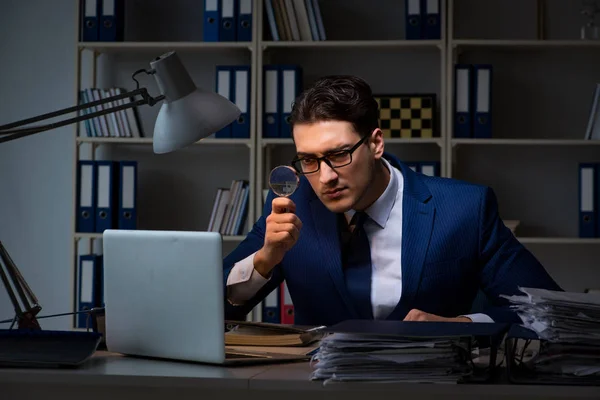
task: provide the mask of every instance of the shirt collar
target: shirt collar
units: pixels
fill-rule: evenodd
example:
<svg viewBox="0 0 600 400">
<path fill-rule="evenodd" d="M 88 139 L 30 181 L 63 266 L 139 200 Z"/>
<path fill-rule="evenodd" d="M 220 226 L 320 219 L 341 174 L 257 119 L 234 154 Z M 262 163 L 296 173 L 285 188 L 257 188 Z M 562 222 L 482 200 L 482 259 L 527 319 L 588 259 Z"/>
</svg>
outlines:
<svg viewBox="0 0 600 400">
<path fill-rule="evenodd" d="M 381 157 L 381 159 L 390 173 L 390 179 L 386 188 L 382 194 L 370 207 L 365 210 L 366 214 L 382 228 L 384 229 L 388 220 L 396 200 L 399 186 L 402 179 L 401 173 L 397 169 L 390 165 L 388 161 Z M 346 214 L 348 220 L 352 217 L 356 210 L 349 210 Z"/>
</svg>

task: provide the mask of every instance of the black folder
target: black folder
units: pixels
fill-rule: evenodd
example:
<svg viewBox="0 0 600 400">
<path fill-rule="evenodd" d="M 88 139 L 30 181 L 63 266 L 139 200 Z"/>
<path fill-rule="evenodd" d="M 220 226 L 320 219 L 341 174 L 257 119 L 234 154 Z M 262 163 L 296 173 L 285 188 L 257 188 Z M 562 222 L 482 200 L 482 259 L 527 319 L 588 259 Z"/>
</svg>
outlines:
<svg viewBox="0 0 600 400">
<path fill-rule="evenodd" d="M 549 343 L 546 339 L 540 338 L 536 332 L 521 325 L 512 325 L 506 336 L 505 347 L 506 370 L 508 382 L 518 384 L 559 385 L 600 386 L 600 376 L 580 376 L 556 374 L 541 373 L 523 362 L 526 348 L 535 342 L 543 353 L 545 345 Z M 518 345 L 519 340 L 523 344 L 523 348 L 519 350 Z M 590 348 L 590 352 L 599 350 L 596 345 L 594 349 Z"/>
<path fill-rule="evenodd" d="M 412 340 L 419 340 L 451 338 L 462 338 L 468 340 L 472 348 L 489 348 L 489 362 L 487 366 L 479 369 L 468 381 L 477 383 L 489 381 L 498 374 L 497 357 L 498 348 L 510 328 L 510 324 L 504 323 L 441 322 L 400 321 L 380 320 L 348 320 L 322 329 L 326 333 L 347 333 L 354 334 L 375 335 L 384 337 L 388 336 Z"/>
</svg>

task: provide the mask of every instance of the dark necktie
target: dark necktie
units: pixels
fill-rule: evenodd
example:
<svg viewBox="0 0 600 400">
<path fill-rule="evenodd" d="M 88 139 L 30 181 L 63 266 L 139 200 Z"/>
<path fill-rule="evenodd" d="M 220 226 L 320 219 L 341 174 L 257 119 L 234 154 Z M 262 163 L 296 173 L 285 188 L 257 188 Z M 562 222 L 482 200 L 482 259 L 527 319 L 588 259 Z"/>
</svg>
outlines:
<svg viewBox="0 0 600 400">
<path fill-rule="evenodd" d="M 342 248 L 342 264 L 344 272 L 346 286 L 350 295 L 361 318 L 368 319 L 372 319 L 371 290 L 371 261 L 369 240 L 364 229 L 364 223 L 368 216 L 365 212 L 356 212 L 352 219 L 348 225 L 342 224 L 341 240 Z"/>
</svg>

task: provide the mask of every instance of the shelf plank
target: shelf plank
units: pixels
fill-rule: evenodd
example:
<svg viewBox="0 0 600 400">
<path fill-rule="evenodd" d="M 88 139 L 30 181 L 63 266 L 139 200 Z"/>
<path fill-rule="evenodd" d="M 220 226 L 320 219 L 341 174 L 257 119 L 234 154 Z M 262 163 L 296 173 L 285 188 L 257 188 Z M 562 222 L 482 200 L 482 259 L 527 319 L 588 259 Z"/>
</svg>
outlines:
<svg viewBox="0 0 600 400">
<path fill-rule="evenodd" d="M 384 142 L 387 144 L 436 144 L 442 146 L 445 139 L 439 138 L 384 138 Z M 261 141 L 263 147 L 269 145 L 293 145 L 293 142 L 291 138 L 262 138 Z"/>
<path fill-rule="evenodd" d="M 78 143 L 111 144 L 130 145 L 150 145 L 154 142 L 152 138 L 134 138 L 112 137 L 103 138 L 95 137 L 78 137 L 77 140 Z M 207 138 L 197 142 L 193 145 L 244 145 L 251 146 L 251 139 L 225 139 Z"/>
<path fill-rule="evenodd" d="M 228 50 L 239 50 L 241 49 L 252 50 L 252 42 L 195 42 L 191 41 L 187 42 L 138 42 L 78 42 L 79 49 L 84 49 L 93 50 L 101 52 L 116 52 L 125 50 L 130 51 L 186 51 L 184 50 L 201 51 Z"/>
<path fill-rule="evenodd" d="M 471 139 L 465 138 L 467 139 L 452 139 L 450 143 L 454 146 L 459 144 L 476 145 L 533 145 L 538 146 L 542 145 L 547 146 L 591 146 L 600 145 L 600 140 L 570 139 L 476 139 L 478 138 Z"/>
<path fill-rule="evenodd" d="M 589 238 L 567 237 L 516 237 L 520 242 L 524 244 L 600 244 L 600 238 Z"/>
<path fill-rule="evenodd" d="M 457 39 L 449 41 L 452 47 L 495 47 L 518 48 L 582 48 L 593 48 L 600 47 L 600 41 L 584 40 L 506 40 Z"/>
<path fill-rule="evenodd" d="M 103 239 L 102 238 L 102 233 L 75 233 L 73 237 L 77 240 Z M 240 242 L 245 239 L 245 236 L 239 235 L 237 236 L 222 236 L 222 240 L 225 242 L 236 242 L 240 241 Z"/>
<path fill-rule="evenodd" d="M 445 42 L 438 40 L 357 40 L 327 40 L 323 41 L 265 41 L 261 43 L 263 49 L 274 48 L 319 48 L 323 47 L 332 48 L 381 48 L 385 47 L 400 48 L 436 48 L 443 49 Z"/>
</svg>

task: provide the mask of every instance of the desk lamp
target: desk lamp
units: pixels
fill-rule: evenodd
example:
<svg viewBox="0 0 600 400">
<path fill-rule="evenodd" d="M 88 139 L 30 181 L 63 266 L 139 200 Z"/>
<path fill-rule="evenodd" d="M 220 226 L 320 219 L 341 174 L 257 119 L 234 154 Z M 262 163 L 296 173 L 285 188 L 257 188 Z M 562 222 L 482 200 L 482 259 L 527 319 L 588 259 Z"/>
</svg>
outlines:
<svg viewBox="0 0 600 400">
<path fill-rule="evenodd" d="M 0 143 L 5 142 L 49 130 L 141 105 L 153 106 L 159 102 L 163 102 L 155 123 L 153 142 L 153 149 L 155 154 L 166 153 L 185 147 L 211 135 L 236 120 L 241 113 L 237 106 L 219 94 L 197 88 L 178 56 L 175 52 L 168 52 L 150 62 L 151 70 L 140 69 L 131 76 L 136 83 L 136 89 L 125 93 L 0 126 Z M 15 321 L 21 329 L 41 329 L 36 317 L 41 308 L 35 296 L 0 241 L 0 276 L 16 312 Z M 26 128 L 15 128 L 122 99 L 131 98 L 131 102 L 94 112 L 82 114 L 75 117 L 58 122 Z M 143 72 L 154 76 L 161 94 L 153 98 L 145 88 L 140 88 L 135 76 Z M 142 98 L 135 100 L 136 95 Z"/>
</svg>

